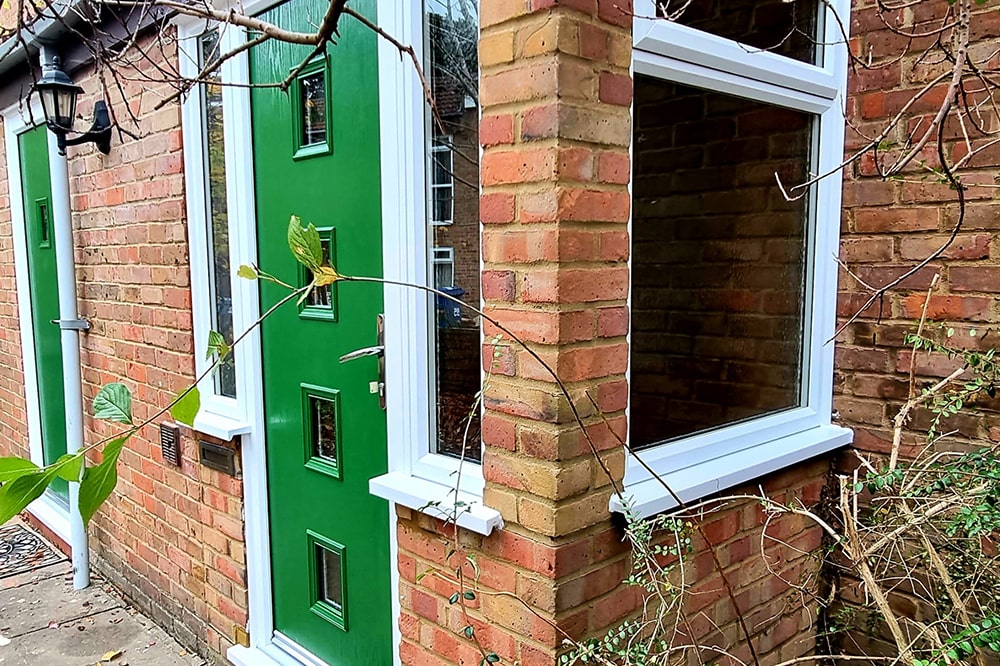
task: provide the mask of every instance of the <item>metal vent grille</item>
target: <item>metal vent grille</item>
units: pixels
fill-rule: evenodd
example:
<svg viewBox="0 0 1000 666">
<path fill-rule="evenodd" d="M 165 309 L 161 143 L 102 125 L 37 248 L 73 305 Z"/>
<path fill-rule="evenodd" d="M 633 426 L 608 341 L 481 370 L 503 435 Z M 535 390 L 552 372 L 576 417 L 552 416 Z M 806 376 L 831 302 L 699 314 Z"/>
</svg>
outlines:
<svg viewBox="0 0 1000 666">
<path fill-rule="evenodd" d="M 163 459 L 167 462 L 176 466 L 181 465 L 180 440 L 180 431 L 179 427 L 173 424 L 165 423 L 160 423 L 160 440 Z"/>
</svg>

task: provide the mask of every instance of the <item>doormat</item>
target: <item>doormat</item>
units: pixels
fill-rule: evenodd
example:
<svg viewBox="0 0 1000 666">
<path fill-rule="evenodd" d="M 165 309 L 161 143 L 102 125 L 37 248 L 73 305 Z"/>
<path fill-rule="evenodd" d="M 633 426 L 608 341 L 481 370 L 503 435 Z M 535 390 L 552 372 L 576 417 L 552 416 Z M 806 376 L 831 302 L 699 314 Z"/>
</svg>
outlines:
<svg viewBox="0 0 1000 666">
<path fill-rule="evenodd" d="M 4 578 L 45 566 L 63 561 L 64 557 L 53 549 L 36 534 L 20 525 L 15 525 L 0 526 L 0 578 Z"/>
</svg>

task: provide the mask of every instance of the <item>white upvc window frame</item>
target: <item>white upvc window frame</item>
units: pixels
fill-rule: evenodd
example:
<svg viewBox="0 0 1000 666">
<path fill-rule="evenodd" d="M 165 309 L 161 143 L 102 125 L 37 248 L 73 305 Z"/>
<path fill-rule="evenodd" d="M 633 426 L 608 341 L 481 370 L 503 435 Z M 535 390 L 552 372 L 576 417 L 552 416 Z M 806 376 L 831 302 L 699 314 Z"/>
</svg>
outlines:
<svg viewBox="0 0 1000 666">
<path fill-rule="evenodd" d="M 204 85 L 194 85 L 184 100 L 181 113 L 184 147 L 186 206 L 190 259 L 195 368 L 199 377 L 211 367 L 211 360 L 207 358 L 208 336 L 215 320 L 211 215 L 208 204 L 206 150 L 205 142 L 206 120 L 204 116 Z M 238 119 L 230 117 L 234 104 L 234 90 L 229 86 L 222 86 L 224 121 L 223 137 L 226 167 L 227 207 L 233 327 L 235 337 L 252 326 L 255 317 L 248 305 L 248 291 L 236 275 L 236 268 L 243 263 L 252 263 L 253 257 L 246 244 L 255 242 L 245 237 L 246 230 L 231 222 L 247 213 L 243 197 L 227 196 L 240 190 L 239 169 L 232 168 L 239 163 L 235 151 L 241 139 L 238 134 Z M 254 390 L 248 378 L 247 365 L 250 355 L 237 352 L 234 356 L 236 398 L 219 395 L 215 378 L 210 372 L 198 383 L 202 405 L 194 423 L 194 430 L 228 441 L 251 430 L 251 408 L 248 401 Z M 207 31 L 205 21 L 178 19 L 179 70 L 183 77 L 194 78 L 199 74 L 200 37 Z M 239 44 L 241 31 L 218 24 L 220 52 L 226 52 Z M 222 64 L 221 76 L 225 81 L 234 80 L 233 62 L 228 61 Z"/>
<path fill-rule="evenodd" d="M 431 261 L 434 268 L 434 286 L 438 289 L 449 287 L 454 287 L 455 277 L 455 270 L 454 247 L 434 246 L 432 249 L 432 256 Z M 437 273 L 438 266 L 448 266 L 451 274 L 451 279 L 449 284 L 438 284 Z"/>
<path fill-rule="evenodd" d="M 457 525 L 487 535 L 504 524 L 500 513 L 483 504 L 484 479 L 481 464 L 436 453 L 436 424 L 434 356 L 435 315 L 433 297 L 417 289 L 387 285 L 384 290 L 385 320 L 386 394 L 388 418 L 389 473 L 369 481 L 372 494 L 442 519 L 450 518 L 455 501 L 464 503 L 457 513 Z M 433 284 L 431 253 L 433 228 L 429 198 L 431 127 L 426 113 L 424 90 L 409 61 L 400 59 L 398 50 L 386 40 L 379 40 L 380 115 L 382 182 L 396 184 L 382 190 L 384 275 L 387 280 L 426 285 Z M 425 34 L 422 3 L 378 0 L 379 26 L 404 43 L 411 44 L 421 62 L 424 58 Z"/>
<path fill-rule="evenodd" d="M 814 114 L 811 172 L 827 175 L 811 187 L 808 212 L 801 406 L 647 448 L 627 457 L 624 497 L 612 496 L 611 510 L 623 513 L 627 505 L 636 516 L 648 516 L 676 507 L 678 502 L 646 468 L 652 468 L 684 503 L 695 500 L 850 443 L 854 432 L 832 424 L 833 336 L 836 324 L 837 264 L 833 258 L 838 254 L 842 179 L 838 168 L 843 158 L 847 57 L 841 25 L 848 25 L 849 1 L 842 0 L 821 4 L 817 66 L 747 46 L 682 25 L 655 18 L 655 0 L 635 0 L 633 72 L 639 74 Z"/>
<path fill-rule="evenodd" d="M 454 223 L 455 204 L 454 153 L 454 135 L 447 134 L 433 138 L 431 144 L 431 154 L 430 167 L 431 173 L 429 197 L 430 225 L 435 226 L 450 226 Z M 450 214 L 447 219 L 437 219 L 435 204 L 438 191 L 447 191 L 449 195 L 449 208 Z M 447 155 L 446 182 L 436 182 L 437 167 L 435 163 L 442 154 Z"/>
</svg>

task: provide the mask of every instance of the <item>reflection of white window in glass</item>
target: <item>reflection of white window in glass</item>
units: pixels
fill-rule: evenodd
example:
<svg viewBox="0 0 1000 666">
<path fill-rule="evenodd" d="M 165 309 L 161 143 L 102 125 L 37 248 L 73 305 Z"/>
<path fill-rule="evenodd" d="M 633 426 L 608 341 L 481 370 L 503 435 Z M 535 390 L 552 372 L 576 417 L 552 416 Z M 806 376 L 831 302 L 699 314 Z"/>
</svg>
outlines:
<svg viewBox="0 0 1000 666">
<path fill-rule="evenodd" d="M 230 345 L 233 340 L 232 287 L 231 289 L 224 138 L 222 88 L 219 82 L 219 76 L 216 72 L 202 88 L 202 138 L 204 191 L 208 237 L 208 284 L 212 303 L 211 312 L 211 325 L 213 330 L 218 331 Z M 215 394 L 236 398 L 235 367 L 231 356 L 219 367 L 215 380 Z M 219 55 L 219 35 L 217 30 L 210 30 L 198 38 L 199 67 L 203 67 Z"/>
<path fill-rule="evenodd" d="M 454 286 L 455 271 L 454 258 L 454 249 L 449 247 L 437 247 L 433 249 L 433 262 L 435 285 L 436 289 L 442 289 Z"/>
<path fill-rule="evenodd" d="M 431 211 L 433 224 L 442 225 L 452 224 L 454 211 L 454 169 L 453 149 L 454 137 L 450 135 L 435 137 L 431 152 Z"/>
</svg>

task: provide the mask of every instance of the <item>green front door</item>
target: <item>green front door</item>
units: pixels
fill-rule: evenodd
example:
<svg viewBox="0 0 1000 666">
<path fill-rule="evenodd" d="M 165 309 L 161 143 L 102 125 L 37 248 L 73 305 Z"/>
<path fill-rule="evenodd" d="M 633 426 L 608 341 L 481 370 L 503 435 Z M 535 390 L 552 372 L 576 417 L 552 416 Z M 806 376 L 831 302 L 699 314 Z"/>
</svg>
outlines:
<svg viewBox="0 0 1000 666">
<path fill-rule="evenodd" d="M 20 134 L 18 138 L 28 266 L 28 278 L 39 405 L 44 464 L 50 464 L 66 451 L 66 434 L 64 392 L 60 330 L 53 320 L 59 320 L 58 290 L 54 235 L 51 211 L 51 197 L 47 131 L 43 125 Z M 49 488 L 65 500 L 68 492 L 67 482 L 57 479 Z M 24 373 L 30 377 L 30 369 Z"/>
<path fill-rule="evenodd" d="M 393 662 L 388 503 L 369 494 L 367 481 L 387 470 L 385 413 L 370 385 L 378 380 L 378 358 L 366 357 L 340 364 L 340 355 L 377 344 L 377 321 L 383 302 L 381 285 L 352 283 L 318 291 L 302 304 L 288 303 L 262 325 L 262 346 L 275 630 L 331 666 L 385 666 Z M 376 35 L 347 16 L 341 22 L 339 43 L 304 67 L 287 93 L 272 87 L 251 89 L 259 267 L 290 284 L 304 284 L 308 278 L 289 252 L 286 239 L 289 217 L 295 214 L 319 229 L 332 264 L 345 274 L 379 276 L 382 267 Z M 251 82 L 280 82 L 312 49 L 273 42 L 252 49 Z M 263 14 L 264 19 L 279 25 L 310 31 L 328 7 L 325 0 L 292 0 Z M 289 290 L 261 282 L 262 311 L 277 303 Z M 351 6 L 374 17 L 374 1 L 366 0 Z"/>
</svg>

